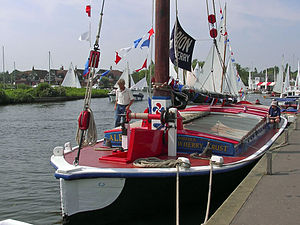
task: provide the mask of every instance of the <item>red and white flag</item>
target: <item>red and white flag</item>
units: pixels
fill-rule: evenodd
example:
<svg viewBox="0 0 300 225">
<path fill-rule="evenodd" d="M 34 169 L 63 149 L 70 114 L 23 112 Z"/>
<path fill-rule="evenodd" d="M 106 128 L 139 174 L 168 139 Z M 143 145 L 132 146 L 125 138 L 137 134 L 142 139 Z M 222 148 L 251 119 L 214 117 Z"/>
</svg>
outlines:
<svg viewBox="0 0 300 225">
<path fill-rule="evenodd" d="M 88 15 L 88 17 L 91 17 L 91 7 L 92 6 L 88 5 L 86 7 L 86 12 Z"/>
<path fill-rule="evenodd" d="M 138 72 L 143 69 L 146 68 L 147 68 L 147 58 L 144 62 L 143 66 L 139 69 L 136 70 L 136 72 Z"/>
</svg>

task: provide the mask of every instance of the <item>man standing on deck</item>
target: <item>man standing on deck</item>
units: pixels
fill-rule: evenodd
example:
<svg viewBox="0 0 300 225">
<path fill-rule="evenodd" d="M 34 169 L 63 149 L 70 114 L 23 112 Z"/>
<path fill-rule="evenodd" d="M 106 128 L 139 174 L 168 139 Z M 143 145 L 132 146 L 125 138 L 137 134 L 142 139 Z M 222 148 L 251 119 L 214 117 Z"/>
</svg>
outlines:
<svg viewBox="0 0 300 225">
<path fill-rule="evenodd" d="M 281 114 L 280 109 L 277 105 L 277 102 L 276 101 L 272 101 L 271 105 L 269 109 L 268 116 L 269 122 L 272 124 L 277 123 L 275 124 L 279 124 L 280 120 L 280 116 Z"/>
<path fill-rule="evenodd" d="M 120 122 L 121 118 L 120 114 L 123 114 L 130 109 L 130 107 L 133 103 L 134 99 L 133 95 L 130 89 L 125 87 L 125 81 L 124 79 L 120 79 L 117 83 L 119 87 L 116 91 L 116 100 L 114 108 L 115 112 L 115 127 L 120 126 L 121 124 Z"/>
</svg>

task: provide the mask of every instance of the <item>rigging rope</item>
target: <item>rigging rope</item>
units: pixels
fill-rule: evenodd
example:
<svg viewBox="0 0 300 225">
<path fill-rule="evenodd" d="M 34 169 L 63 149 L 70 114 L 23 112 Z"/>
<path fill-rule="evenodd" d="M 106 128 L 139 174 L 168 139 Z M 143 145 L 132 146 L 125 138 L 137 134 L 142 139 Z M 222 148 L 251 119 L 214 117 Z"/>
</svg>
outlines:
<svg viewBox="0 0 300 225">
<path fill-rule="evenodd" d="M 80 141 L 83 146 L 88 145 L 93 145 L 96 143 L 97 139 L 97 132 L 95 123 L 93 113 L 90 107 L 91 100 L 92 94 L 92 89 L 93 79 L 95 76 L 95 69 L 96 67 L 97 69 L 100 56 L 99 48 L 100 30 L 101 32 L 103 13 L 105 0 L 103 0 L 102 3 L 102 7 L 99 20 L 98 31 L 96 37 L 94 46 L 94 50 L 91 50 L 90 55 L 89 61 L 90 69 L 90 73 L 88 73 L 88 77 L 87 79 L 88 81 L 85 94 L 83 110 L 85 111 L 85 110 L 89 112 L 90 113 L 90 117 L 88 130 L 81 130 L 78 125 L 75 139 L 80 146 Z"/>
</svg>

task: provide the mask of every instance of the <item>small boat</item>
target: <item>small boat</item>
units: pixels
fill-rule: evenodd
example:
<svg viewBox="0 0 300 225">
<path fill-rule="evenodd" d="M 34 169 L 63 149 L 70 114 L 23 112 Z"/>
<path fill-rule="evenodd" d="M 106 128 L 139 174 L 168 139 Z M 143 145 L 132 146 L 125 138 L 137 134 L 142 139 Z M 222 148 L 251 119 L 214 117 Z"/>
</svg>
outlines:
<svg viewBox="0 0 300 225">
<path fill-rule="evenodd" d="M 280 106 L 281 112 L 281 113 L 286 117 L 288 122 L 291 123 L 295 121 L 297 115 L 300 111 L 298 110 L 300 109 L 299 104 L 299 98 L 296 98 L 288 97 L 286 98 L 273 98 L 273 100 L 277 101 L 279 108 Z"/>
<path fill-rule="evenodd" d="M 277 129 L 271 128 L 267 122 L 268 107 L 260 105 L 255 105 L 244 102 L 237 104 L 232 104 L 224 101 L 220 104 L 205 104 L 190 106 L 180 110 L 175 108 L 171 96 L 170 88 L 166 88 L 169 78 L 169 19 L 169 1 L 156 0 L 156 12 L 165 12 L 156 14 L 155 81 L 154 92 L 150 106 L 143 112 L 134 113 L 129 111 L 123 115 L 123 126 L 105 131 L 103 138 L 92 145 L 83 145 L 81 140 L 78 146 L 72 148 L 69 143 L 54 148 L 51 163 L 55 169 L 55 176 L 60 182 L 61 205 L 64 223 L 74 224 L 91 223 L 103 224 L 116 223 L 120 224 L 126 220 L 147 215 L 152 217 L 161 214 L 167 214 L 175 209 L 193 207 L 205 204 L 208 195 L 212 190 L 213 195 L 222 197 L 227 190 L 229 185 L 238 184 L 252 167 L 264 154 L 284 130 L 288 121 L 283 117 Z M 87 110 L 90 105 L 85 105 L 85 110 L 79 116 L 79 127 L 82 138 L 91 128 L 85 125 L 90 121 Z M 213 178 L 213 189 L 208 188 L 208 180 Z M 178 52 L 184 51 L 178 47 Z"/>
<path fill-rule="evenodd" d="M 71 63 L 65 77 L 64 78 L 64 79 L 61 85 L 62 86 L 66 87 L 70 87 L 81 88 L 81 83 L 80 85 L 79 79 L 75 71 L 72 63 Z"/>
</svg>

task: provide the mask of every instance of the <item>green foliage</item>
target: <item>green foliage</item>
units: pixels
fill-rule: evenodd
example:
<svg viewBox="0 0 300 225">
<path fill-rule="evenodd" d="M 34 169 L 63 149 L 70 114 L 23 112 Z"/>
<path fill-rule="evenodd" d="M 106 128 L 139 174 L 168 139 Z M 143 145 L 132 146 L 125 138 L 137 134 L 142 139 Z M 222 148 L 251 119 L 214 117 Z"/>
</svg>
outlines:
<svg viewBox="0 0 300 225">
<path fill-rule="evenodd" d="M 237 68 L 238 73 L 242 80 L 245 85 L 248 86 L 248 82 L 249 70 L 248 68 L 242 68 L 238 63 L 234 64 L 236 65 L 236 70 Z"/>
<path fill-rule="evenodd" d="M 60 96 L 66 96 L 66 91 L 65 87 L 59 86 L 60 87 L 56 87 L 55 89 L 59 97 Z"/>
<path fill-rule="evenodd" d="M 0 89 L 0 105 L 3 104 L 7 104 L 9 101 L 9 99 L 4 90 Z"/>
<path fill-rule="evenodd" d="M 17 89 L 15 90 L 6 90 L 6 93 L 9 99 L 9 103 L 28 103 L 33 102 L 34 98 L 34 97 L 30 91 L 31 90 Z"/>
<path fill-rule="evenodd" d="M 18 84 L 17 87 L 17 89 L 25 89 L 23 90 L 28 89 L 32 88 L 32 87 L 25 84 Z"/>
<path fill-rule="evenodd" d="M 47 89 L 50 89 L 52 87 L 47 83 L 40 83 L 36 88 L 37 93 L 41 92 Z"/>
<path fill-rule="evenodd" d="M 108 77 L 103 76 L 101 79 L 100 84 L 101 86 L 106 88 L 110 86 L 110 82 Z"/>
<path fill-rule="evenodd" d="M 65 87 L 66 91 L 66 96 L 73 97 L 84 97 L 85 95 L 86 89 L 84 88 L 77 88 Z M 106 97 L 109 91 L 110 90 L 100 89 L 92 89 L 92 97 Z"/>
</svg>

